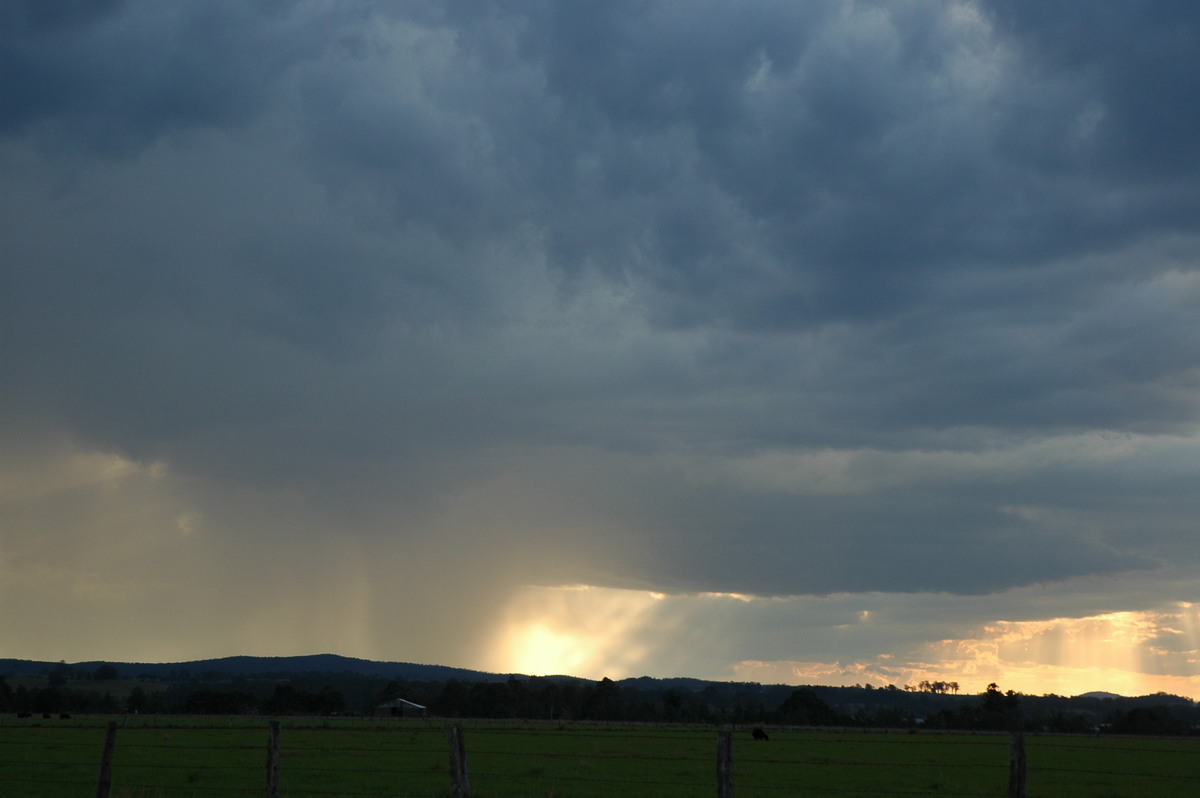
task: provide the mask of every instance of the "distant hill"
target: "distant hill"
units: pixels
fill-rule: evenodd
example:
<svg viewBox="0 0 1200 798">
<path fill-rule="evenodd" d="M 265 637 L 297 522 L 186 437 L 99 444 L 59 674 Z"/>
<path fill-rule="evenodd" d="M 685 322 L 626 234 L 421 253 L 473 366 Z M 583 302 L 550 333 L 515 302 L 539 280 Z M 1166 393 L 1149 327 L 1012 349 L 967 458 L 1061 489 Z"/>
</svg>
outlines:
<svg viewBox="0 0 1200 798">
<path fill-rule="evenodd" d="M 511 678 L 529 679 L 528 674 L 496 673 L 439 665 L 369 660 L 330 654 L 280 657 L 239 656 L 168 663 L 115 662 L 106 660 L 65 663 L 77 678 L 86 678 L 104 665 L 111 665 L 121 679 L 149 678 L 172 682 L 197 680 L 207 682 L 244 678 L 282 680 L 305 674 L 360 677 L 371 679 L 439 683 L 455 680 L 466 683 L 507 681 Z M 810 685 L 820 698 L 836 708 L 883 705 L 907 707 L 920 717 L 941 708 L 975 702 L 979 696 L 937 695 L 886 689 Z M 712 681 L 686 677 L 662 678 L 643 676 L 615 680 L 622 688 L 646 692 L 679 690 L 689 694 L 711 689 L 749 701 L 761 700 L 767 705 L 779 704 L 796 686 Z M 1111 711 L 1114 704 L 1124 707 L 1164 705 L 1197 706 L 1190 698 L 1159 693 L 1130 698 L 1109 692 L 1095 691 L 1069 698 L 1060 696 L 1021 696 L 1027 710 L 1043 705 L 1063 708 L 1090 707 L 1092 712 Z M 0 658 L 0 676 L 44 676 L 58 669 L 64 663 Z M 542 677 L 560 683 L 594 684 L 596 680 L 564 675 Z"/>
<path fill-rule="evenodd" d="M 443 682 L 453 679 L 472 682 L 505 681 L 511 674 L 497 674 L 454 667 L 397 662 L 381 662 L 329 654 L 271 657 L 235 656 L 222 658 L 169 663 L 129 663 L 102 661 L 67 663 L 75 671 L 93 671 L 104 665 L 113 665 L 123 679 L 147 676 L 164 679 L 178 678 L 185 673 L 192 676 L 221 674 L 230 677 L 257 677 L 289 673 L 347 673 L 388 679 Z M 61 663 L 13 659 L 0 659 L 0 675 L 35 675 L 48 673 Z"/>
</svg>

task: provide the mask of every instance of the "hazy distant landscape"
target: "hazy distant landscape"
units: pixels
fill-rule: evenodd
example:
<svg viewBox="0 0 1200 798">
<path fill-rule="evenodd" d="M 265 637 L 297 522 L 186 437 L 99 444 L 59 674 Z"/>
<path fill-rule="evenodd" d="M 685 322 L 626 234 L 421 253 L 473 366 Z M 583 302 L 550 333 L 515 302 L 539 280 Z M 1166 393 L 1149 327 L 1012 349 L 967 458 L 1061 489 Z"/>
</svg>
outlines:
<svg viewBox="0 0 1200 798">
<path fill-rule="evenodd" d="M 333 798 L 464 795 L 466 775 L 486 798 L 686 798 L 741 795 L 986 796 L 1192 798 L 1200 793 L 1200 382 L 1200 2 L 997 0 L 434 2 L 427 0 L 3 0 L 0 12 L 0 642 L 0 670 L 0 798 Z"/>
<path fill-rule="evenodd" d="M 492 673 L 558 673 L 618 680 L 622 714 L 712 717 L 779 711 L 787 689 L 678 686 L 625 680 L 638 675 L 846 687 L 817 693 L 839 712 L 925 717 L 977 703 L 989 682 L 1024 693 L 1200 694 L 1200 543 L 1196 465 L 1200 458 L 1200 3 L 1035 0 L 487 2 L 269 0 L 6 0 L 0 4 L 0 219 L 0 651 L 39 660 L 200 660 L 211 653 L 336 651 L 371 659 L 453 663 Z M 139 686 L 177 710 L 203 686 L 260 708 L 275 690 L 265 673 L 239 671 L 205 682 L 211 663 Z M 434 701 L 440 680 L 489 684 L 487 677 L 392 670 L 329 683 L 358 712 L 392 679 Z M 921 694 L 920 683 L 957 681 L 975 695 Z M 100 689 L 72 674 L 54 701 Z"/>
</svg>

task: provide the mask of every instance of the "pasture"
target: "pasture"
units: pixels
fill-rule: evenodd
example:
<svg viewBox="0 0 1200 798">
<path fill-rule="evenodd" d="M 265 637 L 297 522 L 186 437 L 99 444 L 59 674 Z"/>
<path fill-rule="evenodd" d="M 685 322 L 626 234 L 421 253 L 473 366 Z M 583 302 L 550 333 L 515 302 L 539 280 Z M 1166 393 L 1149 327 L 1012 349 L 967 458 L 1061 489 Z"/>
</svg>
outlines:
<svg viewBox="0 0 1200 798">
<path fill-rule="evenodd" d="M 600 798 L 619 794 L 629 798 L 686 798 L 717 795 L 715 727 L 651 725 L 463 722 L 471 791 L 473 798 Z M 736 730 L 733 749 L 734 776 L 738 798 L 785 796 L 1005 796 L 1008 782 L 1009 736 L 989 734 L 947 734 L 770 728 L 770 741 L 753 741 L 749 729 Z M 313 719 L 284 719 L 280 739 L 280 796 L 342 798 L 354 796 L 451 796 L 447 723 L 439 720 Z M 112 798 L 240 798 L 265 795 L 268 725 L 265 718 L 119 717 L 112 767 Z M 1200 739 L 1039 736 L 1027 736 L 1028 796 L 1048 798 L 1173 798 L 1200 794 Z M 0 798 L 89 798 L 96 794 L 107 717 L 16 719 L 8 715 L 0 726 Z"/>
</svg>

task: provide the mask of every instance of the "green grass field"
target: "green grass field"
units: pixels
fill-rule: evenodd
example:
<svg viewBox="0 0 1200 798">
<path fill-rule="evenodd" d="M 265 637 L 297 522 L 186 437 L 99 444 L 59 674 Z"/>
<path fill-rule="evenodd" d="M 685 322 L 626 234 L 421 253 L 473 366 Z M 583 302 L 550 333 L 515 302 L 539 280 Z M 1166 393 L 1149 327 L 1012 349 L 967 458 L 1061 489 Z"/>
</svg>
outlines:
<svg viewBox="0 0 1200 798">
<path fill-rule="evenodd" d="M 465 722 L 464 727 L 472 796 L 476 798 L 598 798 L 611 796 L 679 798 L 716 795 L 716 729 L 699 727 Z M 791 729 L 772 729 L 770 742 L 753 742 L 745 729 L 734 737 L 734 774 L 738 798 L 761 796 L 1005 796 L 1007 791 L 1009 740 L 1005 735 L 947 735 Z M 405 721 L 284 719 L 281 735 L 280 782 L 281 796 L 448 796 L 451 792 L 447 727 L 442 721 Z M 262 718 L 142 717 L 119 718 L 113 766 L 113 798 L 228 798 L 265 795 L 268 721 Z M 1028 795 L 1034 798 L 1173 798 L 1200 794 L 1200 739 L 1152 739 L 1028 736 Z M 15 719 L 8 716 L 0 727 L 0 798 L 89 798 L 95 795 L 107 718 L 93 717 L 69 720 Z"/>
</svg>

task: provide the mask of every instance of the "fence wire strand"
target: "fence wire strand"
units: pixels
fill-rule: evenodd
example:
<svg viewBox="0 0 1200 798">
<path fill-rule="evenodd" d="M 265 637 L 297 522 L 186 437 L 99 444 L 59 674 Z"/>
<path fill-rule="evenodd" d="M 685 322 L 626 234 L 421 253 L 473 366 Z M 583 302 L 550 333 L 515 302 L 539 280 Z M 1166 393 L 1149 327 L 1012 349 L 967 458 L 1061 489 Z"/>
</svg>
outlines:
<svg viewBox="0 0 1200 798">
<path fill-rule="evenodd" d="M 690 728 L 530 726 L 464 723 L 471 783 L 485 795 L 528 795 L 565 790 L 587 796 L 606 793 L 702 795 L 717 792 L 712 727 Z M 815 774 L 842 774 L 840 783 L 822 783 L 819 794 L 838 796 L 911 796 L 935 794 L 959 798 L 999 795 L 1009 767 L 1009 739 L 1001 734 L 960 737 L 890 733 L 830 733 L 807 729 L 771 728 L 772 743 L 750 742 L 748 734 L 736 737 L 735 758 L 739 794 L 757 796 L 796 795 L 809 788 Z M 450 782 L 445 723 L 396 727 L 287 725 L 280 747 L 283 798 L 317 795 L 370 796 L 383 794 L 369 783 L 442 784 L 429 793 L 397 789 L 393 794 L 444 794 Z M 230 723 L 226 726 L 135 726 L 118 731 L 113 770 L 114 795 L 187 795 L 240 796 L 260 793 L 265 777 L 266 728 Z M 1031 735 L 1027 739 L 1030 781 L 1060 779 L 1134 780 L 1144 791 L 1178 787 L 1178 794 L 1200 793 L 1200 748 L 1195 739 L 1156 740 L 1144 746 L 1123 738 L 1055 739 Z M 97 726 L 59 727 L 33 725 L 0 728 L 0 795 L 88 795 L 95 785 L 82 775 L 99 769 L 102 740 Z M 1135 760 L 1145 754 L 1173 763 L 1170 771 L 1147 772 Z M 992 788 L 976 791 L 962 785 L 971 781 L 952 774 L 982 774 Z M 1132 768 L 1121 769 L 1112 762 L 1113 755 L 1125 756 Z M 864 781 L 886 772 L 886 787 Z M 630 777 L 639 767 L 646 776 Z M 1094 757 L 1098 767 L 1085 766 Z"/>
</svg>

